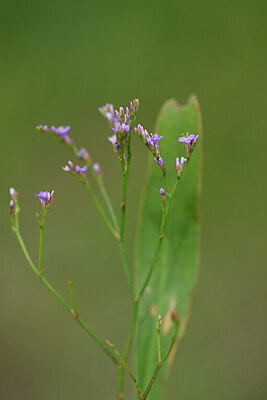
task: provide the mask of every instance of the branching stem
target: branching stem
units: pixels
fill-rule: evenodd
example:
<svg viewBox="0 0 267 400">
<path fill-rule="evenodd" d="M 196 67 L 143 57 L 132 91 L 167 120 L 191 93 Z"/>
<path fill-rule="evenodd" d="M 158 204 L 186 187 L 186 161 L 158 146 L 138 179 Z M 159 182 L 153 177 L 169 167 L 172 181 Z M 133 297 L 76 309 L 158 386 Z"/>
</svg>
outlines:
<svg viewBox="0 0 267 400">
<path fill-rule="evenodd" d="M 15 233 L 24 254 L 26 259 L 34 273 L 39 277 L 41 281 L 44 285 L 50 292 L 63 306 L 75 319 L 77 322 L 91 337 L 102 349 L 115 364 L 118 365 L 118 361 L 117 360 L 109 349 L 106 345 L 87 325 L 80 317 L 74 315 L 71 308 L 57 292 L 46 279 L 38 270 L 31 258 L 27 250 L 23 240 L 19 231 L 20 230 L 16 230 Z"/>
</svg>

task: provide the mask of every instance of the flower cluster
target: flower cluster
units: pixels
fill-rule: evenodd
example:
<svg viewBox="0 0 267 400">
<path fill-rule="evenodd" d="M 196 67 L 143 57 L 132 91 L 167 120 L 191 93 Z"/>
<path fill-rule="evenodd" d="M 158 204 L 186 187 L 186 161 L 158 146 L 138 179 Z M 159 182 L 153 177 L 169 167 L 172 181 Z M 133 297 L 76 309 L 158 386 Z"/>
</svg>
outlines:
<svg viewBox="0 0 267 400">
<path fill-rule="evenodd" d="M 40 198 L 39 199 L 41 203 L 41 208 L 43 212 L 44 209 L 48 209 L 53 202 L 54 198 L 54 189 L 51 193 L 47 191 L 41 191 L 37 194 L 34 195 L 38 198 Z"/>
<path fill-rule="evenodd" d="M 152 153 L 154 157 L 155 160 L 162 170 L 165 175 L 166 169 L 163 159 L 160 155 L 160 151 L 159 144 L 158 145 L 159 140 L 163 139 L 163 136 L 159 136 L 158 132 L 153 135 L 154 134 L 149 134 L 147 130 L 141 125 L 139 124 L 135 129 L 136 132 L 148 148 Z"/>
<path fill-rule="evenodd" d="M 71 128 L 69 125 L 65 126 L 66 127 L 61 126 L 59 127 L 51 126 L 51 128 L 50 128 L 46 125 L 39 125 L 36 129 L 51 136 L 53 136 L 58 139 L 69 145 L 72 145 L 73 143 L 72 139 L 69 137 L 68 133 Z"/>
<path fill-rule="evenodd" d="M 189 157 L 190 156 L 192 151 L 196 145 L 197 141 L 198 141 L 199 135 L 191 134 L 187 133 L 186 135 L 179 138 L 178 141 L 184 143 L 185 147 L 185 151 L 187 156 Z"/>
<path fill-rule="evenodd" d="M 112 143 L 114 150 L 115 154 L 125 159 L 124 151 L 125 149 L 125 145 L 128 143 L 131 126 L 134 122 L 136 113 L 139 107 L 139 99 L 135 99 L 130 103 L 130 107 L 125 107 L 127 108 L 120 107 L 119 110 L 115 110 L 113 105 L 108 103 L 99 109 L 100 113 L 105 117 L 106 117 L 115 134 L 107 139 Z"/>
<path fill-rule="evenodd" d="M 87 165 L 81 167 L 77 165 L 76 166 L 70 161 L 68 161 L 68 165 L 62 168 L 65 172 L 72 173 L 70 174 L 77 175 L 83 177 L 85 177 L 85 175 L 88 169 Z"/>
</svg>

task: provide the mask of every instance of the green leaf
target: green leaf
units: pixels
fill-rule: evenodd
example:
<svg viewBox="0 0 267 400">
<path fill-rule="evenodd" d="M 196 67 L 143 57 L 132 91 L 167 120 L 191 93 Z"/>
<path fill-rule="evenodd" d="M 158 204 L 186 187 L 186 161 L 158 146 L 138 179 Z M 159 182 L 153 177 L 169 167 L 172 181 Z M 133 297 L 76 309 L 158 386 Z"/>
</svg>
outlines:
<svg viewBox="0 0 267 400">
<path fill-rule="evenodd" d="M 174 327 L 169 314 L 174 310 L 178 311 L 181 322 L 176 343 L 184 333 L 189 317 L 191 298 L 191 294 L 198 276 L 199 230 L 199 206 L 202 135 L 200 110 L 196 96 L 191 96 L 185 105 L 181 106 L 174 100 L 167 101 L 163 106 L 156 125 L 156 132 L 165 137 L 160 142 L 161 155 L 167 168 L 167 176 L 169 187 L 172 188 L 176 180 L 175 157 L 185 156 L 183 144 L 176 141 L 185 132 L 199 134 L 199 140 L 181 179 L 171 206 L 169 212 L 165 230 L 165 235 L 158 260 L 148 287 L 140 301 L 136 344 L 137 348 L 137 379 L 139 384 L 144 392 L 157 366 L 157 350 L 156 327 L 158 314 L 162 314 L 163 322 L 161 330 L 161 339 L 162 355 L 166 351 L 170 343 Z M 149 153 L 149 173 L 142 204 L 142 209 L 137 247 L 136 269 L 137 291 L 140 291 L 148 272 L 159 238 L 160 227 L 162 214 L 159 190 L 162 186 L 166 190 L 160 169 Z M 148 397 L 154 400 L 162 398 L 163 392 L 163 384 L 175 353 L 175 348 L 161 370 Z"/>
</svg>

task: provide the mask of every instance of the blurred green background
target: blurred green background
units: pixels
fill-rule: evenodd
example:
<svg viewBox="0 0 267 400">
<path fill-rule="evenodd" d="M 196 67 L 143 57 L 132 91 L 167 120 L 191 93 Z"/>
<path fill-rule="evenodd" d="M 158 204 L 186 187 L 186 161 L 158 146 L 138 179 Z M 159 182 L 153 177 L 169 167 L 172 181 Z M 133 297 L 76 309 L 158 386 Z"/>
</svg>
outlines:
<svg viewBox="0 0 267 400">
<path fill-rule="evenodd" d="M 67 300 L 68 294 L 64 273 L 71 277 L 80 314 L 103 339 L 108 338 L 122 348 L 128 331 L 131 313 L 131 302 L 120 263 L 116 245 L 82 187 L 60 169 L 70 157 L 67 150 L 35 130 L 37 124 L 71 124 L 71 135 L 77 144 L 87 147 L 94 160 L 101 163 L 107 187 L 118 210 L 120 199 L 119 165 L 106 138 L 111 132 L 96 109 L 107 101 L 126 106 L 133 97 L 138 96 L 141 101 L 139 121 L 152 131 L 160 106 L 167 98 L 174 97 L 183 103 L 191 92 L 197 93 L 202 108 L 205 137 L 205 157 L 202 208 L 202 266 L 200 279 L 195 292 L 192 315 L 187 334 L 177 355 L 166 395 L 167 399 L 193 400 L 224 399 L 258 400 L 267 398 L 266 372 L 267 368 L 266 333 L 266 182 L 265 173 L 267 61 L 266 46 L 266 1 L 196 1 L 158 0 L 97 2 L 85 1 L 1 1 L 0 128 L 1 135 L 0 258 L 0 398 L 4 400 L 116 399 L 116 371 L 111 363 L 38 281 L 29 268 L 10 228 L 8 210 L 8 188 L 13 185 L 19 192 L 21 208 L 21 231 L 35 261 L 38 249 L 38 226 L 34 213 L 40 208 L 34 194 L 42 190 L 55 190 L 56 200 L 47 217 L 44 251 L 45 272 L 50 281 Z M 132 262 L 137 209 L 146 171 L 147 154 L 141 143 L 135 139 L 127 223 L 127 251 Z M 132 398 L 132 388 L 129 384 L 126 399 Z"/>
</svg>

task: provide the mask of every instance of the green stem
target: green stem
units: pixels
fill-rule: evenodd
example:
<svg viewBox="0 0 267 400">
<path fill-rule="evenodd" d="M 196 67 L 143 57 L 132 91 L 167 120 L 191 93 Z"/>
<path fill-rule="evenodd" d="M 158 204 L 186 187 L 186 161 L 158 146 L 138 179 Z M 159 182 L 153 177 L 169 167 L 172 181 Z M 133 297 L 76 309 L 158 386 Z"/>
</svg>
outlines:
<svg viewBox="0 0 267 400">
<path fill-rule="evenodd" d="M 117 233 L 110 222 L 103 209 L 95 195 L 91 188 L 86 180 L 81 180 L 81 181 L 85 187 L 89 194 L 96 206 L 101 216 L 109 229 L 114 236 L 117 237 Z"/>
<path fill-rule="evenodd" d="M 125 369 L 128 373 L 130 377 L 134 383 L 137 389 L 139 397 L 143 400 L 144 398 L 142 392 L 134 375 L 126 363 L 123 358 L 114 345 L 107 340 L 106 341 L 106 342 L 113 350 L 116 355 L 120 361 L 121 364 Z"/>
<path fill-rule="evenodd" d="M 122 262 L 126 277 L 128 285 L 131 291 L 131 293 L 134 299 L 135 295 L 134 288 L 132 279 L 128 265 L 126 256 L 125 251 L 124 243 L 120 242 L 119 243 L 119 249 Z"/>
<path fill-rule="evenodd" d="M 161 345 L 160 330 L 160 320 L 157 325 L 157 343 L 158 357 L 158 361 L 160 364 L 161 360 Z"/>
<path fill-rule="evenodd" d="M 132 343 L 133 341 L 135 330 L 137 320 L 139 303 L 140 302 L 135 299 L 134 301 L 132 317 L 131 325 L 130 330 L 128 337 L 126 346 L 123 355 L 123 359 L 127 362 Z M 122 394 L 122 397 L 119 397 L 119 399 L 123 398 L 124 388 L 124 369 L 120 369 L 118 372 L 118 380 L 119 396 Z"/>
<path fill-rule="evenodd" d="M 98 185 L 103 197 L 108 209 L 114 226 L 117 232 L 119 232 L 119 227 L 116 215 L 115 213 L 110 199 L 104 185 L 102 181 L 98 180 Z"/>
<path fill-rule="evenodd" d="M 158 362 L 157 366 L 153 375 L 144 394 L 144 400 L 146 399 L 153 385 L 154 381 L 155 381 L 160 370 L 162 366 L 167 359 L 171 352 L 176 341 L 179 325 L 178 321 L 175 321 L 175 325 L 173 333 L 171 342 L 168 349 L 165 354 L 163 358 Z"/>
<path fill-rule="evenodd" d="M 153 257 L 151 265 L 144 283 L 140 291 L 138 298 L 140 300 L 144 293 L 144 292 L 148 285 L 154 270 L 160 251 L 162 243 L 164 236 L 164 232 L 166 221 L 170 207 L 173 198 L 179 181 L 178 178 L 175 183 L 169 199 L 167 202 L 166 208 L 163 209 L 162 219 L 161 223 L 160 234 L 157 247 Z"/>
<path fill-rule="evenodd" d="M 72 309 L 56 291 L 50 284 L 42 274 L 40 274 L 37 268 L 31 258 L 27 250 L 19 231 L 14 231 L 21 247 L 26 259 L 34 273 L 39 277 L 41 281 L 44 285 L 50 292 L 63 306 L 75 319 L 77 322 L 91 337 L 103 350 L 116 365 L 119 365 L 117 360 L 102 340 L 96 336 L 96 335 L 87 325 L 81 318 L 73 314 Z"/>
<path fill-rule="evenodd" d="M 122 179 L 122 193 L 121 210 L 120 229 L 120 240 L 122 244 L 124 241 L 124 237 L 125 217 L 126 208 L 127 192 L 127 172 L 125 168 L 123 157 L 123 153 L 120 158 L 121 165 Z"/>
<path fill-rule="evenodd" d="M 168 214 L 170 204 L 173 197 L 175 193 L 179 180 L 177 179 L 173 187 L 172 193 L 168 196 L 171 198 L 168 200 L 166 209 L 163 210 L 160 232 L 160 236 L 156 250 L 154 254 L 148 274 L 142 287 L 138 295 L 134 301 L 133 314 L 132 319 L 131 326 L 125 350 L 123 356 L 124 360 L 128 361 L 127 360 L 134 336 L 138 314 L 139 303 L 148 284 L 152 275 L 160 252 L 161 246 L 164 236 L 164 230 L 166 221 Z M 124 374 L 124 370 L 120 369 L 118 373 L 119 400 L 123 399 L 123 395 L 124 387 L 123 389 L 124 381 L 123 383 Z"/>
<path fill-rule="evenodd" d="M 113 224 L 117 232 L 119 232 L 119 227 L 116 215 L 109 196 L 105 188 L 104 184 L 102 180 L 94 171 L 91 165 L 92 164 L 87 164 L 89 171 L 91 174 L 94 180 L 98 186 L 101 193 L 105 202 L 111 217 L 112 221 Z"/>
<path fill-rule="evenodd" d="M 39 252 L 38 265 L 40 274 L 44 273 L 43 272 L 43 240 L 44 228 L 45 218 L 47 213 L 47 209 L 46 207 L 42 214 L 42 218 L 40 221 L 40 231 L 39 248 Z"/>
</svg>

